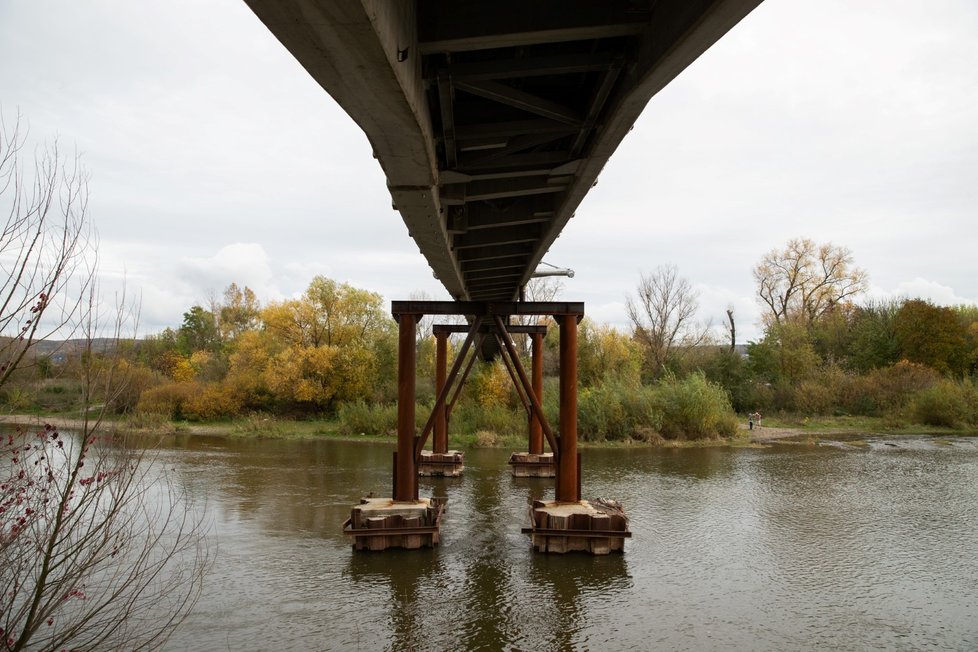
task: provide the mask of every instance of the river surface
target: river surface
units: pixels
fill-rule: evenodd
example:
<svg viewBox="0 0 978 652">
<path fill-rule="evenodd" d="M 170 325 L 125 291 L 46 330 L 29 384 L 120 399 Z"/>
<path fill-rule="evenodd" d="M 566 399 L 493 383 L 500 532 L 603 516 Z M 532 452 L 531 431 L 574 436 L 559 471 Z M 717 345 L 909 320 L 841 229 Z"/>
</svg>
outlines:
<svg viewBox="0 0 978 652">
<path fill-rule="evenodd" d="M 363 494 L 389 495 L 392 444 L 224 439 L 185 437 L 170 443 L 163 457 L 206 502 L 218 554 L 196 611 L 168 644 L 170 650 L 642 650 L 978 649 L 978 438 L 868 438 L 869 447 L 777 445 L 764 449 L 584 449 L 584 497 L 610 497 L 623 501 L 633 534 L 624 554 L 604 557 L 535 554 L 522 533 L 531 499 L 553 496 L 552 480 L 511 478 L 507 450 L 469 450 L 462 479 L 421 479 L 421 495 L 448 495 L 440 548 L 430 550 L 355 554 L 339 527 Z"/>
</svg>

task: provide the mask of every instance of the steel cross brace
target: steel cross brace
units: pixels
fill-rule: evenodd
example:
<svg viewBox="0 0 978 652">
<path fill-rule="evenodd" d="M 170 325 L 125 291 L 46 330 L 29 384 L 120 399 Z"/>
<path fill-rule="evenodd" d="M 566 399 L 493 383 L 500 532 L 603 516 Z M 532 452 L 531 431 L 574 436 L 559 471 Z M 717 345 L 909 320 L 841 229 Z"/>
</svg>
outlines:
<svg viewBox="0 0 978 652">
<path fill-rule="evenodd" d="M 541 425 L 548 442 L 554 454 L 556 462 L 560 455 L 559 444 L 543 412 L 542 406 L 532 387 L 516 352 L 515 347 L 503 321 L 499 315 L 493 315 L 499 331 L 498 335 L 504 344 L 504 357 L 507 352 L 516 371 L 528 399 Z"/>
<path fill-rule="evenodd" d="M 466 355 L 475 338 L 483 319 L 483 315 L 477 315 L 471 325 L 461 350 L 454 360 L 453 365 L 445 384 L 440 391 L 434 406 L 421 434 L 415 437 L 415 460 L 420 462 L 422 452 L 428 437 L 433 427 L 437 412 L 444 406 Z"/>
</svg>

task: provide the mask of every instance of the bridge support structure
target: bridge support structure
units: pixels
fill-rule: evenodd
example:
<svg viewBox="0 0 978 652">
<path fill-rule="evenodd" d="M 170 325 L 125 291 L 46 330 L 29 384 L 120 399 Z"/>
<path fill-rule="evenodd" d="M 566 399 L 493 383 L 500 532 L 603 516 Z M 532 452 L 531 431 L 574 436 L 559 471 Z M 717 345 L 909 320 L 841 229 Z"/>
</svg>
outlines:
<svg viewBox="0 0 978 652">
<path fill-rule="evenodd" d="M 500 353 L 532 423 L 535 418 L 552 452 L 555 471 L 555 500 L 534 502 L 530 515 L 531 526 L 523 531 L 530 534 L 534 548 L 541 552 L 581 551 L 599 554 L 623 550 L 623 539 L 629 536 L 626 517 L 620 507 L 607 501 L 592 503 L 581 500 L 581 462 L 577 447 L 577 326 L 584 313 L 583 302 L 479 302 L 395 301 L 391 310 L 398 323 L 398 435 L 393 467 L 393 498 L 367 499 L 354 508 L 343 529 L 354 538 L 355 550 L 381 550 L 391 547 L 413 548 L 438 545 L 440 534 L 440 522 L 445 500 L 419 497 L 418 477 L 427 438 L 434 432 L 433 447 L 447 449 L 447 421 L 478 351 Z M 467 330 L 466 338 L 448 374 L 442 374 L 442 361 L 447 361 L 447 334 L 443 354 L 437 354 L 436 375 L 437 397 L 432 412 L 420 434 L 416 434 L 415 416 L 416 328 L 422 315 L 466 315 L 468 327 L 442 326 L 435 333 Z M 544 315 L 554 317 L 560 326 L 560 360 L 559 433 L 553 431 L 543 411 L 540 395 L 542 388 L 542 349 L 534 359 L 534 380 L 527 376 L 510 334 L 518 330 L 539 328 L 507 325 L 512 315 Z M 533 428 L 531 424 L 530 447 L 543 448 L 542 441 L 533 441 Z M 490 335 L 494 338 L 497 349 L 483 346 Z"/>
<path fill-rule="evenodd" d="M 541 422 L 533 410 L 528 409 L 528 446 L 526 452 L 513 452 L 509 461 L 514 477 L 554 478 L 556 474 L 553 452 L 544 452 L 544 438 Z M 531 381 L 533 392 L 542 402 L 543 384 L 543 340 L 546 333 L 546 326 L 539 326 L 528 334 L 531 339 Z"/>
<path fill-rule="evenodd" d="M 449 450 L 448 429 L 449 405 L 447 401 L 433 410 L 432 441 L 432 451 L 421 450 L 417 473 L 422 476 L 460 477 L 464 470 L 464 455 L 460 450 Z M 436 341 L 435 379 L 435 396 L 439 395 L 447 384 L 448 339 L 453 328 L 435 325 L 432 330 Z M 464 384 L 464 376 L 458 385 Z"/>
</svg>

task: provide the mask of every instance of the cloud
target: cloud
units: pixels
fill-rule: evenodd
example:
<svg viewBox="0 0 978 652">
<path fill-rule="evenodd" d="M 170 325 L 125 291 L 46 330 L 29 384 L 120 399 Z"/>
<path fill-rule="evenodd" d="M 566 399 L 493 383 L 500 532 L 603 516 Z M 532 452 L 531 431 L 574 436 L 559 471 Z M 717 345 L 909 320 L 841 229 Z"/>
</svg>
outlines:
<svg viewBox="0 0 978 652">
<path fill-rule="evenodd" d="M 269 299 L 278 299 L 283 294 L 277 285 L 269 256 L 260 244 L 252 243 L 233 243 L 222 247 L 214 255 L 207 257 L 184 257 L 180 262 L 176 272 L 177 276 L 195 287 L 204 288 L 218 293 L 233 282 L 241 286 L 247 286 L 254 290 L 257 295 Z"/>
<path fill-rule="evenodd" d="M 950 306 L 965 304 L 978 305 L 978 298 L 961 296 L 952 287 L 920 277 L 900 282 L 893 290 L 888 290 L 875 286 L 867 293 L 870 297 L 882 299 L 908 299 L 919 298 L 926 299 L 937 305 Z"/>
</svg>

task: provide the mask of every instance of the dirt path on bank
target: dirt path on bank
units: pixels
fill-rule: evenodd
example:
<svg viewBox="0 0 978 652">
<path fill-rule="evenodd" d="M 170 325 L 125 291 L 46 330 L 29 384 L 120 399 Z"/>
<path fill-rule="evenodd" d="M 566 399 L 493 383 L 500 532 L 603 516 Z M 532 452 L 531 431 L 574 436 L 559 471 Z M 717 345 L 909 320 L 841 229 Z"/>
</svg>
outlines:
<svg viewBox="0 0 978 652">
<path fill-rule="evenodd" d="M 750 441 L 759 443 L 800 436 L 805 433 L 800 429 L 792 428 L 784 428 L 761 426 L 756 426 L 750 431 L 747 425 L 741 424 L 740 429 L 749 433 Z"/>
<path fill-rule="evenodd" d="M 84 420 L 76 418 L 56 417 L 41 416 L 26 414 L 9 414 L 7 415 L 0 415 L 0 423 L 11 425 L 21 425 L 31 427 L 42 427 L 46 424 L 50 424 L 58 428 L 79 429 L 84 426 Z"/>
<path fill-rule="evenodd" d="M 44 417 L 27 414 L 0 415 L 0 424 L 19 425 L 31 427 L 42 427 L 46 422 L 56 427 L 68 429 L 81 429 L 84 424 L 83 420 L 77 418 L 61 417 Z M 751 442 L 761 443 L 805 435 L 802 429 L 760 426 L 755 425 L 753 430 L 748 429 L 747 424 L 741 424 L 739 428 L 741 432 L 748 435 Z M 206 435 L 228 435 L 228 427 L 218 425 L 193 425 L 181 424 L 179 434 Z M 100 428 L 107 430 L 126 425 L 117 421 L 105 421 Z M 178 434 L 174 431 L 159 430 L 153 430 L 157 434 Z"/>
<path fill-rule="evenodd" d="M 79 418 L 75 418 L 52 416 L 42 416 L 26 414 L 9 414 L 0 416 L 0 424 L 13 425 L 20 425 L 30 427 L 41 427 L 45 424 L 50 424 L 57 428 L 79 430 L 84 427 L 84 421 Z M 179 433 L 172 429 L 144 429 L 132 428 L 120 421 L 105 420 L 100 426 L 100 430 L 111 430 L 123 427 L 129 427 L 132 431 L 157 434 L 180 434 L 213 435 L 227 434 L 227 427 L 208 425 L 181 425 Z M 89 426 L 93 425 L 95 421 L 89 420 Z"/>
</svg>

